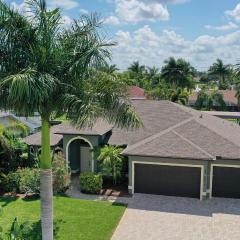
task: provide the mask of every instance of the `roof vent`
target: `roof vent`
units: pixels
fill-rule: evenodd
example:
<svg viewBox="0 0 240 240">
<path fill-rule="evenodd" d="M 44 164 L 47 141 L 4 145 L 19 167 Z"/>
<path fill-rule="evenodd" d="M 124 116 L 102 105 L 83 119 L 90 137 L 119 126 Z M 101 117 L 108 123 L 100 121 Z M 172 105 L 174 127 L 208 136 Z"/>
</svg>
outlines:
<svg viewBox="0 0 240 240">
<path fill-rule="evenodd" d="M 203 118 L 203 117 L 202 113 L 199 118 Z"/>
</svg>

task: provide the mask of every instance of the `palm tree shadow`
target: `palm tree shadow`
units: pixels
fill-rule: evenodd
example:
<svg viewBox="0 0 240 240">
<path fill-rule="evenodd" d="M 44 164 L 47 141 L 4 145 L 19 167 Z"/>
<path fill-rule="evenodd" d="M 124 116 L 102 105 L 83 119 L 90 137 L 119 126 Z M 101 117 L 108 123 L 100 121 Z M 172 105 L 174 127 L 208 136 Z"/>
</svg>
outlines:
<svg viewBox="0 0 240 240">
<path fill-rule="evenodd" d="M 25 240 L 42 240 L 41 227 L 41 222 L 40 220 L 36 222 L 35 222 L 30 225 L 30 230 L 24 234 Z M 54 221 L 54 239 L 59 239 L 59 234 L 60 224 L 64 222 L 63 220 L 58 220 Z"/>
</svg>

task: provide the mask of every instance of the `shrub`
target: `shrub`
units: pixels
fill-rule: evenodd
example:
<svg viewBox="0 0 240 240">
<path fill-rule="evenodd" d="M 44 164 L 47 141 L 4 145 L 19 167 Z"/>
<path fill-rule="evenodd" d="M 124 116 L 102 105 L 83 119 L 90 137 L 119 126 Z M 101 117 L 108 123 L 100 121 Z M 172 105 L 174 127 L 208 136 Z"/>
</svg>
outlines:
<svg viewBox="0 0 240 240">
<path fill-rule="evenodd" d="M 80 175 L 80 185 L 81 191 L 85 193 L 96 194 L 100 193 L 100 191 L 102 188 L 103 181 L 102 176 L 102 175 L 91 173 L 83 173 L 81 174 Z"/>
<path fill-rule="evenodd" d="M 19 173 L 19 192 L 25 194 L 33 193 L 38 194 L 40 191 L 40 174 L 39 169 L 35 169 L 25 168 L 26 169 L 21 169 L 17 170 L 17 173 Z"/>
<path fill-rule="evenodd" d="M 0 175 L 0 186 L 3 186 L 5 192 L 19 193 L 26 194 L 33 193 L 38 194 L 40 191 L 40 170 L 37 168 L 23 168 L 13 172 L 8 173 L 10 174 L 4 175 L 5 174 Z M 54 156 L 53 165 L 53 190 L 55 194 L 65 192 L 69 186 L 70 182 L 70 171 L 67 169 L 63 155 L 60 153 Z"/>
<path fill-rule="evenodd" d="M 62 193 L 66 191 L 70 184 L 70 170 L 69 172 L 66 166 L 66 162 L 62 153 L 61 152 L 57 154 L 55 154 L 53 162 L 53 189 L 54 193 Z"/>
<path fill-rule="evenodd" d="M 18 172 L 10 172 L 10 173 L 6 175 L 2 174 L 2 182 L 3 190 L 6 192 L 18 193 L 19 192 L 19 188 L 20 176 Z"/>
</svg>

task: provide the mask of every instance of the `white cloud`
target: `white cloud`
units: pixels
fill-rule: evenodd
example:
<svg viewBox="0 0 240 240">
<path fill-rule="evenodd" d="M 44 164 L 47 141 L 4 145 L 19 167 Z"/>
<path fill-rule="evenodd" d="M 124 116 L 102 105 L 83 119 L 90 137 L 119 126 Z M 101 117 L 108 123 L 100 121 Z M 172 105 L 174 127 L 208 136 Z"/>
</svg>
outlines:
<svg viewBox="0 0 240 240">
<path fill-rule="evenodd" d="M 85 9 L 80 9 L 80 13 L 86 15 L 90 14 L 89 13 L 89 11 Z"/>
<path fill-rule="evenodd" d="M 115 25 L 119 25 L 120 23 L 120 21 L 118 17 L 114 16 L 111 16 L 107 17 L 104 21 L 105 24 Z"/>
<path fill-rule="evenodd" d="M 229 10 L 225 12 L 225 14 L 233 18 L 237 21 L 240 21 L 240 3 L 238 4 L 237 4 L 235 8 L 233 10 Z"/>
<path fill-rule="evenodd" d="M 238 27 L 238 25 L 232 22 L 230 22 L 227 24 L 219 26 L 205 25 L 205 28 L 211 30 L 227 31 L 228 30 L 237 29 Z"/>
<path fill-rule="evenodd" d="M 116 40 L 119 44 L 113 49 L 113 61 L 122 69 L 126 69 L 126 67 L 134 61 L 139 61 L 143 64 L 150 66 L 157 65 L 155 66 L 162 67 L 163 61 L 171 56 L 184 58 L 189 61 L 200 70 L 205 70 L 214 62 L 216 58 L 222 58 L 226 63 L 230 63 L 234 64 L 237 63 L 240 52 L 240 30 L 234 32 L 229 34 L 223 35 L 217 37 L 208 35 L 202 35 L 191 41 L 187 40 L 180 35 L 173 31 L 164 30 L 159 34 L 155 33 L 147 24 L 145 26 L 132 33 L 123 31 L 118 31 L 116 35 Z"/>
<path fill-rule="evenodd" d="M 116 9 L 115 12 L 116 16 L 121 22 L 130 23 L 137 23 L 143 21 L 155 21 L 159 20 L 163 21 L 169 19 L 169 13 L 167 9 L 167 7 L 160 3 L 156 2 L 147 3 L 143 1 L 139 0 L 117 0 L 115 1 L 116 5 Z"/>
</svg>

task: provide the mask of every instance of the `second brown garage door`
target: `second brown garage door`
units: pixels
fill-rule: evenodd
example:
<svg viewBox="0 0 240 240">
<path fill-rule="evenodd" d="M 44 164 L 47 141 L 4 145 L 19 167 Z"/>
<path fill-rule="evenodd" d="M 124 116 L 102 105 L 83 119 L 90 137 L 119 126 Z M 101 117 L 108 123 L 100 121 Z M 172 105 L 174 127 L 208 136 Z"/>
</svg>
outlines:
<svg viewBox="0 0 240 240">
<path fill-rule="evenodd" d="M 184 167 L 174 166 L 143 164 L 135 164 L 134 183 L 134 192 L 137 193 L 156 194 L 161 195 L 176 196 L 187 197 L 200 198 L 201 173 L 201 168 L 195 167 Z"/>
</svg>

